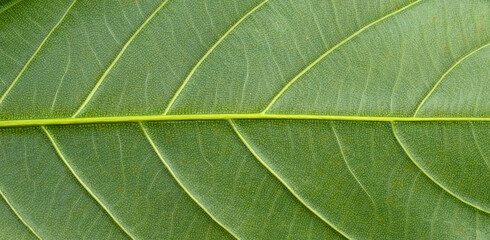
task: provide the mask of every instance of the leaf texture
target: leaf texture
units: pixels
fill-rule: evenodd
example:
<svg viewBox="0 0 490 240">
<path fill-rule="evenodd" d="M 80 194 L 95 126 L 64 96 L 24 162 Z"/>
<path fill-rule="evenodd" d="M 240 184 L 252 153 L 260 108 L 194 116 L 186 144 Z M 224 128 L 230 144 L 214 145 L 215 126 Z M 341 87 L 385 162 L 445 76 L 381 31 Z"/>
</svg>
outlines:
<svg viewBox="0 0 490 240">
<path fill-rule="evenodd" d="M 50 1 L 8 0 L 0 3 L 0 239 L 490 239 L 490 144 L 489 1 L 485 0 L 297 0 L 217 0 L 195 1 L 175 0 L 123 1 L 54 0 Z"/>
</svg>

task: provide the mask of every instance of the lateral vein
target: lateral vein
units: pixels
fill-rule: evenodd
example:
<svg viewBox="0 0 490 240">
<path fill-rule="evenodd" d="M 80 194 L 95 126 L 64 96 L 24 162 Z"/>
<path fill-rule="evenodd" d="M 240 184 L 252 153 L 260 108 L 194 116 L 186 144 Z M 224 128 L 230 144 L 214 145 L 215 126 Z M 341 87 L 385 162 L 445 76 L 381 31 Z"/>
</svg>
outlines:
<svg viewBox="0 0 490 240">
<path fill-rule="evenodd" d="M 138 122 L 139 125 L 146 139 L 151 146 L 154 151 L 157 155 L 168 171 L 181 188 L 205 213 L 216 223 L 236 239 L 239 239 L 235 234 L 217 219 L 194 197 L 181 181 L 177 176 L 173 170 L 165 159 L 149 134 L 146 127 L 140 122 Z"/>
<path fill-rule="evenodd" d="M 96 84 L 87 97 L 72 117 L 74 118 L 82 112 L 82 111 L 87 105 L 91 100 L 109 73 L 124 53 L 128 47 L 133 41 L 135 38 L 141 31 L 150 21 L 166 4 L 169 0 L 165 0 L 160 6 L 156 8 L 153 12 L 140 26 L 131 36 L 128 40 L 124 45 L 118 54 L 101 76 Z"/>
<path fill-rule="evenodd" d="M 55 31 L 65 18 L 70 10 L 72 9 L 77 0 L 74 0 L 64 13 L 60 19 L 55 25 L 49 32 L 39 46 L 35 51 L 33 54 L 24 65 L 20 72 L 17 75 L 4 93 L 0 98 L 0 104 L 3 104 L 2 103 L 8 95 L 19 80 L 22 75 L 26 70 L 36 56 L 50 37 L 54 31 Z"/>
<path fill-rule="evenodd" d="M 331 48 L 311 63 L 301 71 L 281 89 L 278 94 L 276 94 L 272 100 L 262 112 L 262 113 L 266 113 L 289 88 L 291 86 L 300 78 L 307 72 L 317 64 L 331 53 L 348 42 L 353 38 L 372 26 L 394 15 L 407 9 L 420 2 L 422 0 L 418 0 L 405 6 L 376 20 L 367 25 L 360 29 L 356 32 L 343 40 Z"/>
<path fill-rule="evenodd" d="M 244 15 L 233 25 L 221 36 L 218 40 L 204 55 L 194 66 L 183 82 L 170 101 L 165 110 L 163 114 L 164 115 L 166 115 L 169 111 L 191 78 L 195 72 L 200 66 L 204 61 L 227 36 L 243 21 L 254 12 L 270 0 L 265 0 L 259 4 Z"/>
<path fill-rule="evenodd" d="M 407 156 L 418 169 L 433 182 L 441 188 L 446 192 L 460 201 L 476 209 L 485 213 L 490 213 L 481 207 L 473 204 L 462 198 L 448 189 L 444 186 L 427 172 L 417 163 L 412 155 L 405 145 L 401 140 L 396 130 L 395 124 L 392 121 L 391 126 L 393 134 L 397 141 L 397 142 L 403 150 Z"/>
<path fill-rule="evenodd" d="M 310 211 L 318 218 L 340 234 L 347 239 L 352 239 L 343 232 L 324 217 L 321 214 L 304 202 L 302 198 L 290 187 L 288 183 L 284 180 L 266 163 L 249 143 L 241 133 L 237 127 L 233 120 L 228 120 L 230 125 L 237 136 L 249 151 L 257 160 L 263 166 L 267 169 L 269 173 L 273 175 L 277 180 L 279 180 L 284 187 L 304 206 Z"/>
<path fill-rule="evenodd" d="M 453 64 L 439 79 L 428 93 L 421 101 L 416 110 L 413 116 L 416 117 L 419 112 L 423 106 L 437 88 L 441 83 L 444 78 L 457 66 L 466 59 L 475 53 L 490 45 L 490 43 L 487 43 L 482 46 L 472 51 L 468 54 L 464 56 Z"/>
<path fill-rule="evenodd" d="M 35 237 L 41 240 L 42 239 L 33 229 L 22 217 L 13 206 L 2 191 L 0 189 L 0 195 L 12 211 L 16 216 Z"/>
<path fill-rule="evenodd" d="M 76 172 L 68 162 L 63 154 L 60 149 L 55 140 L 51 134 L 47 129 L 45 126 L 40 126 L 40 127 L 46 135 L 55 150 L 57 154 L 71 173 L 80 184 L 89 194 L 110 217 L 119 228 L 129 237 L 134 240 L 135 239 L 137 239 L 131 235 L 121 224 L 118 220 L 105 205 L 97 196 L 85 183 L 78 175 Z"/>
</svg>

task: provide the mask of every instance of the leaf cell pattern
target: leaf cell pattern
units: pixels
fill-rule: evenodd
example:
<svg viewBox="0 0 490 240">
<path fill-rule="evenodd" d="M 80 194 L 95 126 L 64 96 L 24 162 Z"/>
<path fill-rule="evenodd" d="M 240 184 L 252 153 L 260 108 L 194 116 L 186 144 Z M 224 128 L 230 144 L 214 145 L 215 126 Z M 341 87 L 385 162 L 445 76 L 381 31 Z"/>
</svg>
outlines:
<svg viewBox="0 0 490 240">
<path fill-rule="evenodd" d="M 490 143 L 489 2 L 485 0 L 321 0 L 245 0 L 217 0 L 195 1 L 177 0 L 123 1 L 56 0 L 52 1 L 10 0 L 0 4 L 0 239 L 490 239 Z"/>
</svg>

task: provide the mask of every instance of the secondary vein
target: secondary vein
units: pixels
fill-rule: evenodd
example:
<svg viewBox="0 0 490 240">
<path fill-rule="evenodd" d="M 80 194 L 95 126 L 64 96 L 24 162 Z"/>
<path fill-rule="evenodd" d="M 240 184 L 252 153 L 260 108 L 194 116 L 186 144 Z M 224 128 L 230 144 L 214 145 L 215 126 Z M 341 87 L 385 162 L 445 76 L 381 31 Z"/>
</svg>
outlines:
<svg viewBox="0 0 490 240">
<path fill-rule="evenodd" d="M 166 115 L 172 107 L 175 102 L 195 72 L 201 65 L 204 61 L 229 34 L 243 21 L 254 12 L 264 5 L 264 4 L 268 2 L 270 0 L 265 0 L 259 4 L 244 15 L 233 25 L 221 36 L 218 40 L 204 55 L 194 66 L 183 82 L 170 101 L 165 110 L 163 114 Z"/>
<path fill-rule="evenodd" d="M 227 232 L 236 239 L 239 239 L 231 230 L 217 219 L 208 211 L 206 207 L 199 202 L 190 192 L 185 186 L 175 173 L 169 164 L 165 159 L 158 148 L 148 132 L 147 128 L 140 122 L 138 122 L 139 125 L 146 139 L 158 157 L 172 176 L 174 179 L 185 193 L 207 214 L 210 218 Z"/>
<path fill-rule="evenodd" d="M 0 196 L 6 203 L 19 220 L 23 223 L 30 232 L 37 238 L 41 240 L 42 239 L 34 230 L 23 218 L 18 212 L 7 198 L 4 193 L 0 190 Z"/>
<path fill-rule="evenodd" d="M 428 172 L 425 171 L 423 167 L 419 164 L 418 163 L 410 152 L 408 148 L 403 143 L 398 134 L 394 123 L 392 121 L 391 126 L 393 134 L 399 145 L 403 150 L 407 156 L 417 168 L 433 182 L 441 188 L 446 192 L 460 201 L 478 210 L 488 214 L 489 212 L 481 207 L 469 202 L 448 189 L 444 186 L 437 180 L 431 176 Z"/>
<path fill-rule="evenodd" d="M 56 152 L 59 157 L 74 177 L 82 186 L 88 193 L 99 205 L 109 216 L 120 229 L 130 238 L 134 240 L 135 239 L 121 224 L 118 220 L 105 205 L 85 183 L 78 175 L 66 159 L 51 133 L 49 132 L 45 126 L 41 126 L 41 128 L 49 140 Z"/>
<path fill-rule="evenodd" d="M 14 79 L 10 85 L 4 93 L 0 98 L 0 104 L 2 103 L 11 91 L 28 67 L 50 37 L 54 31 L 55 31 L 65 18 L 70 10 L 72 9 L 77 0 L 74 0 L 64 13 L 60 19 L 55 25 L 49 32 L 39 46 L 35 51 L 33 54 L 24 65 L 23 67 Z"/>
<path fill-rule="evenodd" d="M 132 35 L 125 44 L 122 48 L 118 54 L 105 71 L 96 84 L 85 100 L 74 114 L 72 117 L 75 117 L 81 113 L 82 111 L 87 105 L 91 100 L 98 89 L 106 78 L 109 73 L 124 53 L 128 47 L 133 41 L 135 38 L 141 31 L 150 21 L 166 4 L 169 0 L 166 0 L 148 17 Z"/>
<path fill-rule="evenodd" d="M 457 66 L 466 59 L 475 53 L 481 50 L 490 45 L 490 43 L 487 43 L 482 46 L 472 51 L 468 54 L 464 56 L 453 64 L 438 80 L 434 85 L 427 95 L 424 97 L 418 106 L 413 116 L 416 117 L 419 112 L 426 102 L 437 88 L 441 83 L 444 78 Z"/>
<path fill-rule="evenodd" d="M 337 227 L 318 212 L 310 206 L 291 188 L 289 184 L 274 171 L 258 154 L 255 150 L 248 142 L 243 134 L 239 130 L 233 120 L 228 120 L 228 121 L 234 132 L 241 141 L 249 151 L 269 172 L 271 174 L 293 195 L 296 199 L 317 217 L 345 238 L 350 240 L 351 238 L 346 235 L 341 229 Z"/>
<path fill-rule="evenodd" d="M 372 26 L 384 20 L 389 17 L 405 10 L 420 2 L 422 0 L 418 0 L 414 2 L 407 5 L 374 21 L 360 29 L 356 32 L 343 40 L 331 48 L 311 63 L 307 66 L 300 72 L 291 80 L 275 95 L 271 101 L 267 106 L 262 112 L 263 113 L 267 112 L 277 101 L 289 88 L 291 86 L 300 78 L 317 64 L 331 53 L 348 42 L 353 38 Z"/>
</svg>

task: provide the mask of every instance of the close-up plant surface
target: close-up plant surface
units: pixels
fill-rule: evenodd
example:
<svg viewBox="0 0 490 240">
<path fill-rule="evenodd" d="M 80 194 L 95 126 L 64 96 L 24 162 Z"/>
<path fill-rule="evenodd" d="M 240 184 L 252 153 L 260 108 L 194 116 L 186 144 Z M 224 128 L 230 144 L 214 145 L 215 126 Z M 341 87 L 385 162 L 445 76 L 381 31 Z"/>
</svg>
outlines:
<svg viewBox="0 0 490 240">
<path fill-rule="evenodd" d="M 490 95 L 489 0 L 276 0 L 104 0 L 12 0 L 0 3 L 0 239 L 490 239 Z"/>
</svg>

